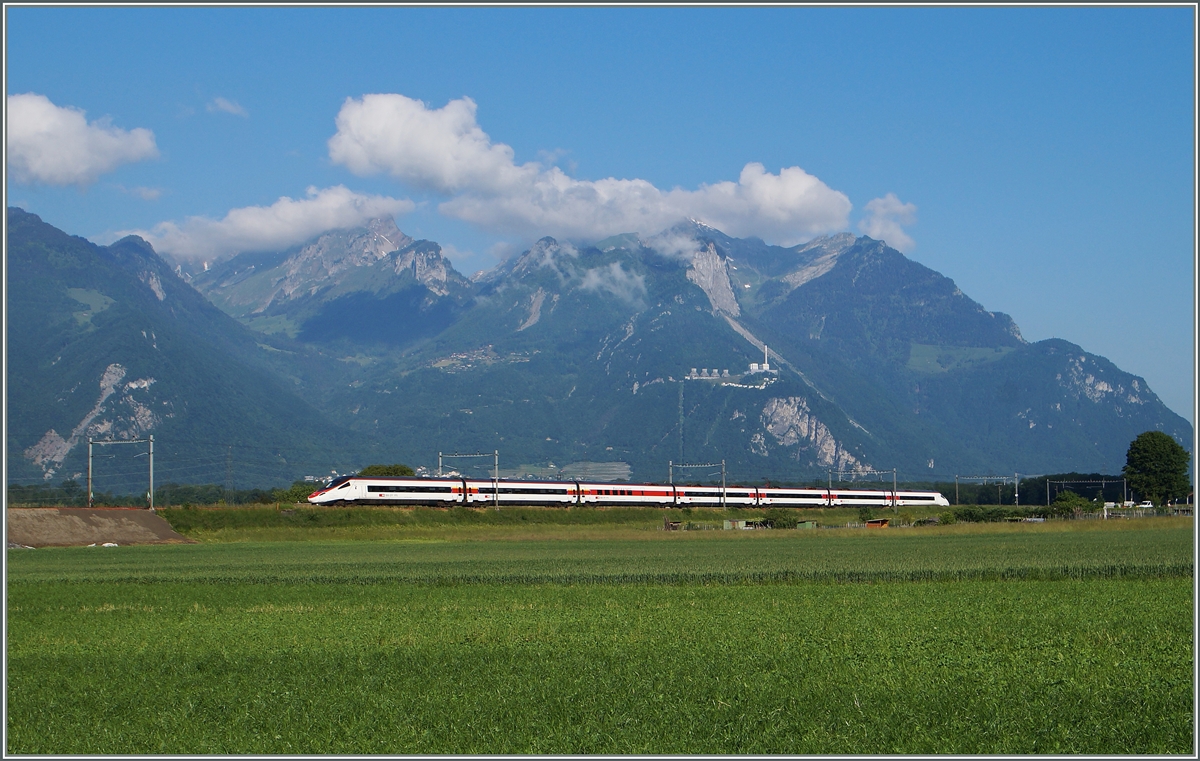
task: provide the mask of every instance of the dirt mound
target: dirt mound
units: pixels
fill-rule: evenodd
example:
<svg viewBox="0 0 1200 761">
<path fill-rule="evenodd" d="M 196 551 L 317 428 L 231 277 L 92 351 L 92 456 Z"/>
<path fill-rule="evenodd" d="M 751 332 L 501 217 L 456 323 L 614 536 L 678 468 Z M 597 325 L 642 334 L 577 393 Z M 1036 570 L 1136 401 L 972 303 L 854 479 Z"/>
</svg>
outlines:
<svg viewBox="0 0 1200 761">
<path fill-rule="evenodd" d="M 112 543 L 119 545 L 136 544 L 192 543 L 193 541 L 175 532 L 163 518 L 145 509 L 133 508 L 8 508 L 7 513 L 7 540 L 10 547 L 15 545 L 32 547 L 67 546 Z"/>
</svg>

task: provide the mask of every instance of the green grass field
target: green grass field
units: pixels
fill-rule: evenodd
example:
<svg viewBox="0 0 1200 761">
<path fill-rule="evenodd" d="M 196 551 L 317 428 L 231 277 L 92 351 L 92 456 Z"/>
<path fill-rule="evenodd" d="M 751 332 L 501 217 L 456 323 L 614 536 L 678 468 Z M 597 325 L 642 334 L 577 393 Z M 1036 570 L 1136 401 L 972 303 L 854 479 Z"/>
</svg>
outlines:
<svg viewBox="0 0 1200 761">
<path fill-rule="evenodd" d="M 8 551 L 8 753 L 1192 753 L 1193 749 L 1193 530 L 1190 518 L 1128 521 L 974 526 L 880 531 L 660 532 L 559 525 L 554 535 L 499 526 L 494 542 L 479 528 L 465 538 L 454 526 L 416 528 L 385 541 L 251 541 L 148 547 Z"/>
</svg>

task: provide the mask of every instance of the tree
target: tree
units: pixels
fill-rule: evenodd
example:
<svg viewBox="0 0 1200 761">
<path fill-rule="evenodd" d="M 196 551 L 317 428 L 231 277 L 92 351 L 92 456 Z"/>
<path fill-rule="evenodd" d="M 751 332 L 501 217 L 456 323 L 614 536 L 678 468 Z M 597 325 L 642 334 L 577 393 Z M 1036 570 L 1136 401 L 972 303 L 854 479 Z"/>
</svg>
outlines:
<svg viewBox="0 0 1200 761">
<path fill-rule="evenodd" d="M 1077 512 L 1091 512 L 1097 510 L 1097 505 L 1071 490 L 1063 490 L 1057 494 L 1051 508 L 1052 513 L 1056 515 L 1068 515 Z"/>
<path fill-rule="evenodd" d="M 277 502 L 284 503 L 306 503 L 308 495 L 321 488 L 321 484 L 303 481 L 295 481 L 290 488 L 282 489 L 277 489 L 272 492 L 272 499 Z"/>
<path fill-rule="evenodd" d="M 412 468 L 403 464 L 393 464 L 389 465 L 379 464 L 372 464 L 359 471 L 358 476 L 413 476 L 414 472 Z"/>
<path fill-rule="evenodd" d="M 1127 454 L 1127 463 L 1122 471 L 1133 491 L 1156 504 L 1187 496 L 1190 486 L 1188 472 L 1191 455 L 1170 436 L 1160 431 L 1147 431 L 1136 437 L 1130 445 Z"/>
</svg>

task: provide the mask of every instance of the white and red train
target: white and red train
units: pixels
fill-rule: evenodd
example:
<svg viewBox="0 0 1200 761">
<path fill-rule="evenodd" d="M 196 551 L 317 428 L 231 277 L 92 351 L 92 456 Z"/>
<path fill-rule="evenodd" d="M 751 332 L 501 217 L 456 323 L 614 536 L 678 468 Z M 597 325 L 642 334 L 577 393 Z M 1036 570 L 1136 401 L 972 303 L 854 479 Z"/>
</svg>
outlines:
<svg viewBox="0 0 1200 761">
<path fill-rule="evenodd" d="M 361 476 L 341 476 L 309 495 L 308 502 L 319 505 L 420 505 L 441 506 L 464 505 L 572 505 L 665 507 L 688 506 L 788 507 L 923 506 L 949 506 L 948 499 L 936 491 L 844 489 L 769 487 L 672 485 L 567 481 L 519 481 L 483 479 Z"/>
</svg>

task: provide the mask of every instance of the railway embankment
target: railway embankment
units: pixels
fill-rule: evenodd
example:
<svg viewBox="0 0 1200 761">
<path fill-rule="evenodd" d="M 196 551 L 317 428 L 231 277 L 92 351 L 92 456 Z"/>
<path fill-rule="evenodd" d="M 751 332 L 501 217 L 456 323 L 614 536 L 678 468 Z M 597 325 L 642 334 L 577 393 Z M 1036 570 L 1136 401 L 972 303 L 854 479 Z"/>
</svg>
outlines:
<svg viewBox="0 0 1200 761">
<path fill-rule="evenodd" d="M 168 522 L 154 512 L 139 508 L 8 508 L 6 518 L 8 547 L 26 547 L 79 546 L 113 544 L 117 545 L 191 543 L 195 541 L 175 531 Z"/>
</svg>

